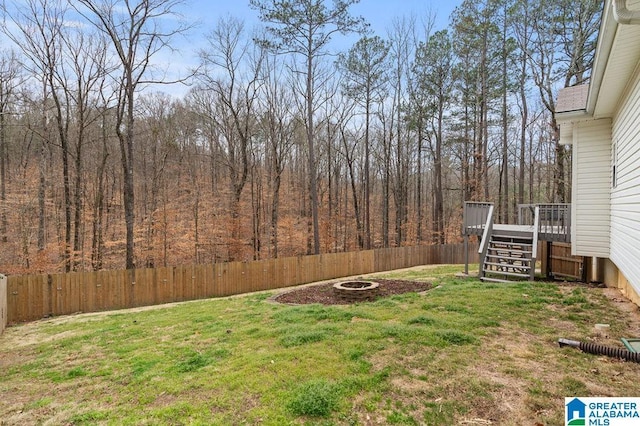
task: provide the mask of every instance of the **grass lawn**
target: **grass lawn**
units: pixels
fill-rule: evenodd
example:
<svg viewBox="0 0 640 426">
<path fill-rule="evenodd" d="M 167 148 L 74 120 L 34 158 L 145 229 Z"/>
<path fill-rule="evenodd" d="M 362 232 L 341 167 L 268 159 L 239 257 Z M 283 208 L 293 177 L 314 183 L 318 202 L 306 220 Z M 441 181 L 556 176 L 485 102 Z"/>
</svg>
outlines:
<svg viewBox="0 0 640 426">
<path fill-rule="evenodd" d="M 284 306 L 267 300 L 275 292 L 193 302 L 136 311 L 124 311 L 56 318 L 8 328 L 0 340 L 0 423 L 4 425 L 43 424 L 207 424 L 423 425 L 559 425 L 564 424 L 564 396 L 640 396 L 640 365 L 558 347 L 557 338 L 597 342 L 620 347 L 619 337 L 638 337 L 638 314 L 621 308 L 622 302 L 606 296 L 604 289 L 571 284 L 537 283 L 486 284 L 474 279 L 454 278 L 461 266 L 415 268 L 377 276 L 432 281 L 436 287 L 424 294 L 407 294 L 352 306 Z M 596 336 L 593 326 L 597 323 L 610 323 L 610 338 Z"/>
</svg>

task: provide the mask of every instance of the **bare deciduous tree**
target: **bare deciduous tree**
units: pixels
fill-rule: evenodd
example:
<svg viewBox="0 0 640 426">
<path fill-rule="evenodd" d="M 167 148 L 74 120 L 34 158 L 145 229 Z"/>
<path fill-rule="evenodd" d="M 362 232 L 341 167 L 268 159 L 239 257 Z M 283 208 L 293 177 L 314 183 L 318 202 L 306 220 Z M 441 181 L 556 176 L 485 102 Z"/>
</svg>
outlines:
<svg viewBox="0 0 640 426">
<path fill-rule="evenodd" d="M 2 242 L 7 242 L 8 238 L 7 231 L 8 227 L 7 214 L 7 163 L 8 159 L 7 138 L 7 116 L 11 114 L 15 103 L 16 103 L 17 90 L 24 80 L 18 60 L 15 51 L 11 50 L 0 53 L 0 204 L 0 233 Z"/>
<path fill-rule="evenodd" d="M 385 77 L 387 70 L 387 57 L 389 50 L 389 44 L 377 36 L 371 37 L 364 36 L 349 51 L 347 55 L 339 56 L 338 65 L 343 71 L 346 80 L 344 85 L 345 93 L 363 108 L 365 117 L 364 140 L 364 237 L 364 249 L 371 249 L 371 174 L 370 170 L 371 150 L 370 144 L 371 122 L 373 114 L 372 109 L 375 103 L 382 102 L 385 96 L 384 89 L 387 83 Z"/>
<path fill-rule="evenodd" d="M 295 71 L 305 79 L 303 96 L 305 103 L 305 113 L 307 137 L 309 185 L 313 231 L 313 253 L 320 254 L 320 240 L 315 138 L 315 113 L 317 108 L 316 99 L 318 84 L 316 78 L 318 70 L 317 63 L 320 59 L 328 54 L 327 45 L 335 34 L 366 30 L 363 18 L 352 17 L 349 13 L 349 7 L 360 0 L 335 0 L 330 8 L 321 0 L 304 0 L 296 2 L 283 2 L 276 0 L 250 0 L 250 5 L 259 12 L 261 20 L 268 24 L 267 30 L 275 38 L 261 40 L 263 44 L 278 53 L 289 53 L 297 55 L 303 59 L 303 67 Z"/>
<path fill-rule="evenodd" d="M 264 83 L 261 87 L 262 95 L 259 99 L 262 105 L 259 125 L 265 145 L 267 166 L 267 173 L 269 177 L 269 184 L 271 195 L 269 231 L 269 239 L 273 257 L 278 258 L 278 238 L 279 234 L 278 229 L 280 221 L 280 196 L 282 181 L 282 176 L 285 171 L 286 161 L 292 147 L 295 130 L 295 117 L 290 111 L 289 107 L 293 102 L 292 98 L 293 93 L 282 80 L 282 63 L 275 57 L 266 57 L 262 72 L 262 79 Z"/>
<path fill-rule="evenodd" d="M 434 202 L 433 213 L 433 242 L 443 245 L 445 241 L 444 228 L 444 206 L 443 163 L 445 135 L 445 118 L 452 99 L 454 58 L 451 37 L 447 31 L 443 30 L 435 33 L 425 43 L 421 43 L 417 50 L 414 70 L 416 74 L 414 86 L 421 94 L 419 98 L 425 104 L 420 107 L 427 110 L 424 124 L 418 119 L 419 133 L 422 134 L 421 125 L 427 126 L 429 149 L 433 163 L 433 196 Z"/>
<path fill-rule="evenodd" d="M 202 89 L 212 91 L 218 109 L 211 119 L 216 122 L 220 134 L 224 136 L 226 143 L 226 166 L 229 171 L 232 198 L 230 204 L 233 222 L 231 239 L 234 243 L 230 251 L 234 259 L 240 255 L 239 239 L 242 226 L 239 221 L 241 196 L 249 175 L 250 159 L 249 151 L 252 137 L 255 132 L 256 115 L 255 104 L 261 82 L 260 70 L 261 70 L 264 51 L 254 45 L 246 37 L 243 23 L 237 19 L 227 17 L 219 20 L 216 27 L 207 38 L 208 46 L 199 53 L 201 65 L 196 75 Z"/>
<path fill-rule="evenodd" d="M 141 0 L 137 1 L 119 0 L 77 0 L 76 10 L 80 13 L 110 40 L 119 63 L 118 76 L 112 73 L 117 83 L 117 97 L 115 131 L 119 139 L 123 177 L 123 191 L 126 231 L 126 268 L 131 269 L 135 267 L 134 248 L 135 199 L 134 194 L 134 153 L 135 93 L 145 84 L 165 81 L 151 74 L 152 59 L 169 46 L 172 39 L 177 35 L 185 32 L 189 27 L 175 20 L 173 25 L 166 27 L 161 24 L 168 22 L 168 16 L 177 17 L 177 8 L 185 2 L 181 0 Z"/>
</svg>

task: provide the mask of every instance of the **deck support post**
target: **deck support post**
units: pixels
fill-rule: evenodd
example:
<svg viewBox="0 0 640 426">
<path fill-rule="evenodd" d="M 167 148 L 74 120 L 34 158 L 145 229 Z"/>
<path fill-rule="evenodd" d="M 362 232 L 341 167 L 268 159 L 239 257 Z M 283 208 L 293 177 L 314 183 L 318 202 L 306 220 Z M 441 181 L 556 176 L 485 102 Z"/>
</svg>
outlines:
<svg viewBox="0 0 640 426">
<path fill-rule="evenodd" d="M 546 248 L 547 246 L 546 255 L 546 267 L 544 273 L 547 279 L 552 279 L 552 261 L 553 249 L 553 245 L 552 241 L 546 241 Z"/>
<path fill-rule="evenodd" d="M 464 249 L 465 265 L 464 274 L 468 276 L 469 274 L 469 265 L 468 267 L 469 261 L 469 254 L 468 249 L 469 241 L 469 237 L 466 233 L 464 236 Z"/>
</svg>

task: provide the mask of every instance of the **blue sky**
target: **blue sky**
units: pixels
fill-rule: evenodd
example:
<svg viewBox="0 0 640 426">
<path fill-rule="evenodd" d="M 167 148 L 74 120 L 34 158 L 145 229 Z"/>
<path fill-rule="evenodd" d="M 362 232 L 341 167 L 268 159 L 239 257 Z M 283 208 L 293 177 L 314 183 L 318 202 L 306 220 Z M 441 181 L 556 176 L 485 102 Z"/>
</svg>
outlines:
<svg viewBox="0 0 640 426">
<path fill-rule="evenodd" d="M 362 0 L 357 4 L 351 7 L 352 15 L 363 16 L 370 25 L 373 33 L 385 38 L 395 18 L 415 16 L 417 20 L 417 25 L 428 16 L 433 16 L 435 20 L 435 30 L 445 29 L 448 25 L 450 16 L 455 7 L 460 4 L 462 0 Z M 187 20 L 200 22 L 199 26 L 191 31 L 184 46 L 180 51 L 179 57 L 175 54 L 167 60 L 175 66 L 193 66 L 196 60 L 195 55 L 198 48 L 202 46 L 203 35 L 209 32 L 220 19 L 230 15 L 244 21 L 248 31 L 261 24 L 256 11 L 250 8 L 248 0 L 186 0 L 186 6 L 181 12 Z M 347 50 L 357 39 L 356 35 L 341 41 L 338 50 Z M 161 90 L 180 95 L 187 90 L 183 87 L 170 87 L 164 86 Z M 337 34 L 336 38 L 343 37 Z"/>
<path fill-rule="evenodd" d="M 257 12 L 249 7 L 249 0 L 185 0 L 185 6 L 179 11 L 187 21 L 199 23 L 184 39 L 174 40 L 173 46 L 178 50 L 173 52 L 166 51 L 160 53 L 154 58 L 160 69 L 164 69 L 169 79 L 188 74 L 188 69 L 193 69 L 197 62 L 197 51 L 204 47 L 204 35 L 210 32 L 220 20 L 230 15 L 244 21 L 248 31 L 261 25 Z M 370 24 L 372 33 L 385 38 L 395 18 L 415 16 L 418 27 L 429 15 L 435 17 L 435 30 L 443 29 L 448 26 L 450 16 L 455 7 L 460 4 L 462 0 L 362 0 L 351 7 L 352 15 L 363 16 Z M 359 36 L 353 35 L 346 37 L 338 34 L 334 38 L 334 50 L 345 51 L 355 43 Z M 178 96 L 185 94 L 188 88 L 178 84 L 156 86 L 150 90 L 159 90 Z M 11 46 L 5 36 L 0 35 L 0 45 L 4 48 Z M 16 0 L 15 5 L 24 6 L 24 0 Z"/>
<path fill-rule="evenodd" d="M 363 16 L 371 24 L 374 31 L 377 35 L 384 36 L 388 27 L 394 17 L 408 16 L 412 14 L 425 15 L 431 10 L 438 20 L 437 24 L 438 30 L 446 27 L 451 13 L 456 6 L 460 4 L 462 0 L 362 0 L 351 8 L 353 14 Z M 229 14 L 246 20 L 248 24 L 259 22 L 256 12 L 250 8 L 248 0 L 188 0 L 185 15 L 201 20 L 204 28 L 215 24 L 219 18 Z"/>
</svg>

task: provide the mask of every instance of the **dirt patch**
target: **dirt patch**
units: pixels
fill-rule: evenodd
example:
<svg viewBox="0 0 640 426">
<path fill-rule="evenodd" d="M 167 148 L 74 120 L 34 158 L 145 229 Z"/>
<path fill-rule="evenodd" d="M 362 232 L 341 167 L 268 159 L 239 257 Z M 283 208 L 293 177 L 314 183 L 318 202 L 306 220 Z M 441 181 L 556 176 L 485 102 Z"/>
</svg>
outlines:
<svg viewBox="0 0 640 426">
<path fill-rule="evenodd" d="M 541 388 L 550 389 L 556 385 L 557 375 L 553 373 L 555 366 L 549 366 L 549 359 L 543 359 L 536 353 L 532 343 L 540 341 L 536 336 L 523 330 L 502 327 L 497 335 L 484 339 L 483 348 L 483 354 L 467 367 L 467 376 L 479 382 L 484 383 L 483 387 L 493 396 L 494 404 L 487 404 L 486 400 L 481 404 L 473 407 L 469 415 L 475 420 L 481 419 L 488 423 L 468 423 L 472 424 L 502 424 L 506 422 L 510 424 L 537 424 L 531 420 L 539 417 L 543 414 L 537 410 L 529 395 L 531 384 L 527 376 L 527 372 L 534 371 L 540 373 L 538 378 Z"/>
<path fill-rule="evenodd" d="M 347 303 L 335 293 L 333 287 L 334 282 L 330 282 L 296 289 L 283 293 L 272 298 L 273 301 L 286 304 L 312 304 L 335 305 L 342 305 Z M 419 281 L 376 279 L 375 282 L 379 283 L 378 294 L 378 298 L 412 292 L 423 292 L 429 290 L 434 287 L 431 283 Z"/>
<path fill-rule="evenodd" d="M 634 333 L 633 337 L 640 337 L 640 308 L 624 296 L 618 289 L 612 288 L 604 288 L 603 291 L 604 296 L 614 303 L 617 308 L 622 312 L 623 312 L 629 323 L 630 332 Z"/>
</svg>

